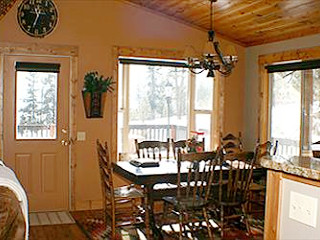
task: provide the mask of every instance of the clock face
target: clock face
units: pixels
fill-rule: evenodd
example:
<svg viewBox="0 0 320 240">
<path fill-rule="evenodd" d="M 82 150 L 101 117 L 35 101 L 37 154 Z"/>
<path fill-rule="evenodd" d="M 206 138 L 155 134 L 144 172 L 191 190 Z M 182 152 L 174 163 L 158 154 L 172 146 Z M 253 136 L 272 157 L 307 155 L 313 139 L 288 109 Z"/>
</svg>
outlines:
<svg viewBox="0 0 320 240">
<path fill-rule="evenodd" d="M 52 0 L 23 0 L 19 6 L 17 16 L 19 25 L 24 32 L 33 37 L 38 37 L 40 38 L 45 36 L 52 32 L 55 27 L 57 23 L 57 10 Z"/>
</svg>

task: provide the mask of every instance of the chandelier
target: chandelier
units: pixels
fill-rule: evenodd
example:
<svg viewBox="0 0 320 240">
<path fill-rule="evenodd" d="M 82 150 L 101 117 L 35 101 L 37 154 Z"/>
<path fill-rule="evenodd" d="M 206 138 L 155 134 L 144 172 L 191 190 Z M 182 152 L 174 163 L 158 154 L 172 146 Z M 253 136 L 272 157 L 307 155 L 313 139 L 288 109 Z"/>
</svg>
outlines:
<svg viewBox="0 0 320 240">
<path fill-rule="evenodd" d="M 213 29 L 213 2 L 217 2 L 217 0 L 210 0 L 210 29 L 208 32 L 208 40 L 205 51 L 200 57 L 195 57 L 187 56 L 187 66 L 191 72 L 197 74 L 201 73 L 206 70 L 208 70 L 207 77 L 214 77 L 215 75 L 214 71 L 217 71 L 224 76 L 229 76 L 231 73 L 237 61 L 237 56 L 224 56 L 221 51 L 218 42 L 214 41 L 215 33 Z"/>
</svg>

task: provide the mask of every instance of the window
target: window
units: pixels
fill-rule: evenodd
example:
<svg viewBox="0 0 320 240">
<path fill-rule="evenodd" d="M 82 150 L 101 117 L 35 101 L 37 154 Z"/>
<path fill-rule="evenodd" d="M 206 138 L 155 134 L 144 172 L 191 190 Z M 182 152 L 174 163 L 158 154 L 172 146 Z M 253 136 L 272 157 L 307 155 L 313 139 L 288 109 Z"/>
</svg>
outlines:
<svg viewBox="0 0 320 240">
<path fill-rule="evenodd" d="M 158 60 L 157 64 L 154 64 L 154 60 L 148 59 L 130 59 L 120 58 L 119 71 L 119 83 L 118 87 L 119 91 L 118 106 L 118 152 L 135 152 L 134 139 L 138 139 L 138 141 L 149 140 L 154 140 L 167 141 L 167 138 L 172 138 L 176 140 L 187 139 L 190 135 L 190 131 L 200 131 L 205 133 L 205 141 L 207 150 L 211 149 L 212 143 L 211 136 L 213 123 L 214 82 L 213 78 L 207 78 L 205 73 L 197 75 L 191 75 L 188 69 L 180 66 L 184 63 L 165 60 Z"/>
<path fill-rule="evenodd" d="M 286 64 L 267 67 L 269 73 L 270 85 L 270 137 L 279 141 L 279 154 L 285 157 L 297 155 L 311 149 L 311 144 L 320 140 L 320 61 L 315 60 L 291 64 Z"/>
<path fill-rule="evenodd" d="M 57 87 L 58 75 L 60 64 L 29 63 L 19 62 L 16 65 L 16 113 L 15 131 L 16 139 L 56 139 L 57 133 L 56 134 L 57 116 Z"/>
</svg>

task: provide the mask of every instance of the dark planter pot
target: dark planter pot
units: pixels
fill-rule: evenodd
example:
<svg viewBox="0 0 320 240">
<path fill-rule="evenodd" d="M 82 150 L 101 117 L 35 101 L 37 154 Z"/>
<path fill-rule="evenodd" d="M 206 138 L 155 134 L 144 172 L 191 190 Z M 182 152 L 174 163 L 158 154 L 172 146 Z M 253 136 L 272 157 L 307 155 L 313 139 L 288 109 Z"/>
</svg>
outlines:
<svg viewBox="0 0 320 240">
<path fill-rule="evenodd" d="M 82 94 L 84 105 L 86 116 L 88 118 L 101 118 L 103 117 L 104 103 L 105 103 L 106 93 L 96 92 L 91 93 L 89 92 L 82 91 Z"/>
</svg>

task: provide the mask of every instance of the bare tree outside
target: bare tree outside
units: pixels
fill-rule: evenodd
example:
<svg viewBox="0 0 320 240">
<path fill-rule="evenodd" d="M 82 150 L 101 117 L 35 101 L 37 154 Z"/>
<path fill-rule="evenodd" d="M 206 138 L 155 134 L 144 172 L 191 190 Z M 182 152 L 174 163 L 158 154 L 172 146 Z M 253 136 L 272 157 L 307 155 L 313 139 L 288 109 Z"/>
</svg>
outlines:
<svg viewBox="0 0 320 240">
<path fill-rule="evenodd" d="M 57 73 L 29 72 L 17 71 L 17 82 L 16 119 L 17 139 L 53 139 L 56 137 L 57 105 Z"/>
</svg>

